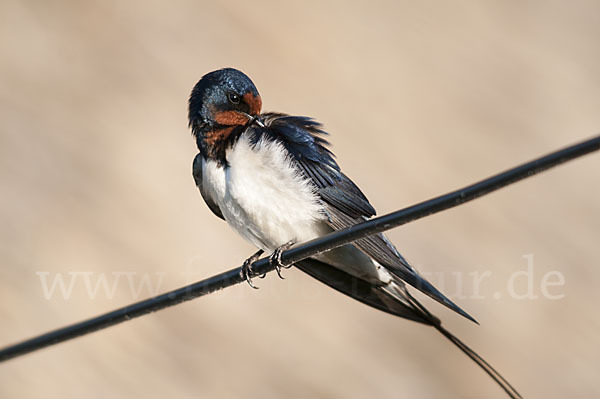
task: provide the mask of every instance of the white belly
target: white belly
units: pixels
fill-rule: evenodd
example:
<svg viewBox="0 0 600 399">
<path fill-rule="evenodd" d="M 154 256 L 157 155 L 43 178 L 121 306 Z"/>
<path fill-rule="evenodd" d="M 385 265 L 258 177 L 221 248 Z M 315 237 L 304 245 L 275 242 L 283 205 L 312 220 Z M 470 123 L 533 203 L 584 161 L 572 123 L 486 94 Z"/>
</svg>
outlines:
<svg viewBox="0 0 600 399">
<path fill-rule="evenodd" d="M 287 159 L 283 148 L 275 142 L 262 141 L 252 147 L 243 135 L 226 154 L 229 167 L 221 167 L 213 160 L 203 160 L 202 187 L 218 205 L 225 219 L 232 228 L 254 245 L 270 253 L 278 247 L 292 240 L 302 243 L 333 231 L 327 224 L 323 207 L 312 187 Z M 315 257 L 360 278 L 376 283 L 388 283 L 391 278 L 387 271 L 352 245 L 346 245 Z"/>
<path fill-rule="evenodd" d="M 313 188 L 291 164 L 282 146 L 273 141 L 261 140 L 253 147 L 243 135 L 232 148 L 226 152 L 227 167 L 218 166 L 213 160 L 203 161 L 203 187 L 218 205 L 226 221 L 241 235 L 256 246 L 268 252 L 289 241 L 294 240 L 300 243 L 314 238 L 325 233 L 329 230 L 323 221 L 326 217 L 323 212 L 323 208 Z"/>
</svg>

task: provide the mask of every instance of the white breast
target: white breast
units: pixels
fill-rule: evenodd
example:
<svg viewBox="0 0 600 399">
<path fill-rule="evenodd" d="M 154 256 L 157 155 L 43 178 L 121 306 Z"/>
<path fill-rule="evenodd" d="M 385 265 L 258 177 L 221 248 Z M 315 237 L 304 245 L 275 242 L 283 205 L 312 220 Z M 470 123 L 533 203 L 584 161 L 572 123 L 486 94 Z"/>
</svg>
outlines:
<svg viewBox="0 0 600 399">
<path fill-rule="evenodd" d="M 252 146 L 247 137 L 242 136 L 233 147 L 226 152 L 227 167 L 218 166 L 213 160 L 203 161 L 203 187 L 219 206 L 227 222 L 240 234 L 256 246 L 268 252 L 291 240 L 302 242 L 315 238 L 329 230 L 323 221 L 325 217 L 322 206 L 313 188 L 291 163 L 286 150 L 277 142 L 264 139 Z"/>
</svg>

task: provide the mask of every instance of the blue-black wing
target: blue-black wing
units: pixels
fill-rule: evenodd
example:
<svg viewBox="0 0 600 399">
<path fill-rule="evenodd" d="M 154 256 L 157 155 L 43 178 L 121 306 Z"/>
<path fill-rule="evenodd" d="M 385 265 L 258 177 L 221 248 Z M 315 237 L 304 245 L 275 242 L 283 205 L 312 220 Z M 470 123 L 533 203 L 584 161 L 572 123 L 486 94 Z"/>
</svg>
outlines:
<svg viewBox="0 0 600 399">
<path fill-rule="evenodd" d="M 264 135 L 281 141 L 291 155 L 299 170 L 312 181 L 324 205 L 329 225 L 336 230 L 343 229 L 362 222 L 376 214 L 374 209 L 359 188 L 341 171 L 332 154 L 327 147 L 329 143 L 322 137 L 327 134 L 322 129 L 320 124 L 310 118 L 271 113 L 261 115 L 265 128 L 258 130 L 260 134 L 255 134 L 257 139 Z M 354 245 L 370 257 L 388 269 L 394 276 L 414 287 L 451 309 L 473 321 L 473 318 L 446 297 L 415 271 L 383 234 L 377 234 L 356 241 Z"/>
<path fill-rule="evenodd" d="M 224 220 L 225 219 L 217 203 L 207 194 L 203 188 L 202 183 L 202 156 L 199 152 L 194 159 L 193 164 L 192 173 L 196 184 L 205 202 L 211 211 L 218 217 Z"/>
</svg>

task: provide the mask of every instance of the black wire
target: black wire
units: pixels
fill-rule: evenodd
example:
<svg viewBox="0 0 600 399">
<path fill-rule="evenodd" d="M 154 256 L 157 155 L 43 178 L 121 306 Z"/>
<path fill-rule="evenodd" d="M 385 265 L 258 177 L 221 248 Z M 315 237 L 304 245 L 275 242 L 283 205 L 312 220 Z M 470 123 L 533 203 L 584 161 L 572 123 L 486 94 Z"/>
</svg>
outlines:
<svg viewBox="0 0 600 399">
<path fill-rule="evenodd" d="M 600 135 L 593 138 L 539 158 L 503 172 L 466 187 L 412 206 L 318 238 L 286 251 L 282 255 L 282 261 L 287 264 L 292 264 L 321 252 L 337 247 L 364 237 L 390 229 L 461 204 L 570 160 L 600 149 Z M 245 281 L 241 274 L 241 266 L 207 279 L 149 299 L 144 300 L 90 319 L 43 334 L 0 350 L 0 362 L 95 331 L 216 291 Z M 260 275 L 275 270 L 266 257 L 253 264 L 254 275 Z"/>
</svg>

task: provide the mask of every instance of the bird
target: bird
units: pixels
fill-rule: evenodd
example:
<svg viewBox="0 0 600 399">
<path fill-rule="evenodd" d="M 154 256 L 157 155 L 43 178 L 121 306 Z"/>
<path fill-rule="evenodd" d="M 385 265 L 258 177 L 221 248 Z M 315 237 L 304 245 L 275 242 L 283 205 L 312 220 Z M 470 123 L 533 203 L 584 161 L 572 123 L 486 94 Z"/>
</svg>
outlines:
<svg viewBox="0 0 600 399">
<path fill-rule="evenodd" d="M 281 278 L 281 268 L 291 267 L 281 263 L 281 253 L 292 246 L 365 221 L 374 216 L 376 211 L 356 184 L 342 172 L 326 138 L 327 134 L 320 123 L 309 117 L 262 111 L 262 99 L 255 85 L 247 75 L 235 68 L 224 68 L 205 74 L 194 86 L 188 101 L 189 126 L 199 151 L 193 160 L 192 175 L 201 195 L 209 209 L 259 250 L 244 262 L 241 275 L 254 289 L 252 265 L 264 252 L 270 254 L 270 260 Z M 385 235 L 379 233 L 298 262 L 294 266 L 323 283 L 365 304 L 396 316 L 434 327 L 484 370 L 512 398 L 521 398 L 520 394 L 483 358 L 442 326 L 440 319 L 429 312 L 408 290 L 414 288 L 462 316 L 476 323 L 475 319 L 439 291 L 416 271 Z"/>
</svg>

